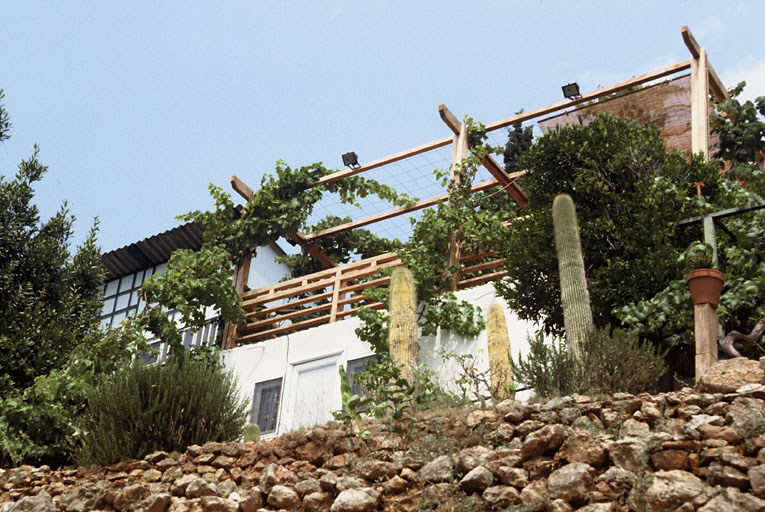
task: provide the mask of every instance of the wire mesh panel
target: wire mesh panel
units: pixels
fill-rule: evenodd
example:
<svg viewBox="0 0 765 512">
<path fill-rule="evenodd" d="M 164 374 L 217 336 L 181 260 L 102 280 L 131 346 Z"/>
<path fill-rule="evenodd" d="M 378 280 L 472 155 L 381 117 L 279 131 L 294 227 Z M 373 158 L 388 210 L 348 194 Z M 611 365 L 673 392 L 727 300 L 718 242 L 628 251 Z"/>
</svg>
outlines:
<svg viewBox="0 0 765 512">
<path fill-rule="evenodd" d="M 447 193 L 447 188 L 443 181 L 436 176 L 436 170 L 448 175 L 452 157 L 452 146 L 449 145 L 406 158 L 363 173 L 363 177 L 375 180 L 419 200 L 429 199 Z M 308 224 L 313 225 L 328 216 L 340 217 L 349 221 L 356 221 L 391 210 L 394 206 L 376 196 L 370 196 L 359 199 L 358 206 L 341 203 L 338 194 L 327 194 L 317 204 L 308 219 Z M 412 220 L 421 217 L 423 210 L 418 210 L 367 225 L 364 228 L 379 236 L 391 239 L 397 238 L 404 243 L 408 240 L 412 232 Z M 492 175 L 482 166 L 478 168 L 474 183 L 493 179 Z"/>
</svg>

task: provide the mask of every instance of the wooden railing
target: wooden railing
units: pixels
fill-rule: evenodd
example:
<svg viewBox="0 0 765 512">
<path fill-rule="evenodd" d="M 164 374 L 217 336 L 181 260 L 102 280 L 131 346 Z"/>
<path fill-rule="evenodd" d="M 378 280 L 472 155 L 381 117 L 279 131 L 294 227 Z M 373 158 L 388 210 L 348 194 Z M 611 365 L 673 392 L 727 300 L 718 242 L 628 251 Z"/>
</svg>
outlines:
<svg viewBox="0 0 765 512">
<path fill-rule="evenodd" d="M 387 285 L 391 278 L 387 276 L 374 277 L 383 269 L 402 265 L 401 261 L 396 253 L 386 253 L 374 257 L 279 283 L 271 286 L 248 292 L 243 295 L 243 305 L 246 315 L 246 327 L 238 329 L 236 343 L 240 345 L 254 343 L 307 328 L 339 321 L 355 315 L 361 305 L 380 310 L 385 305 L 364 296 L 364 291 L 375 286 Z M 507 271 L 495 271 L 505 262 L 493 253 L 463 257 L 460 261 L 461 269 L 457 289 L 464 289 L 507 276 Z"/>
</svg>

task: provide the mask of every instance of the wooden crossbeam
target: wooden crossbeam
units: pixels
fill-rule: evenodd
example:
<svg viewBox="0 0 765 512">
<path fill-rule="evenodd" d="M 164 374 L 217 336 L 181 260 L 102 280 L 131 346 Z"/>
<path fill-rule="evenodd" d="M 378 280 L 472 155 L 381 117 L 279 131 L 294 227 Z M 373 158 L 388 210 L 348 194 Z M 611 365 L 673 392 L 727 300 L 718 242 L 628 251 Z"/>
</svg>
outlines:
<svg viewBox="0 0 765 512">
<path fill-rule="evenodd" d="M 324 176 L 308 186 L 314 187 L 319 185 L 336 181 L 347 177 L 352 176 L 377 168 L 423 153 L 442 147 L 449 145 L 452 141 L 452 137 L 444 137 L 397 153 L 368 162 L 355 169 L 349 169 L 337 172 Z"/>
<path fill-rule="evenodd" d="M 707 61 L 709 88 L 719 103 L 731 99 L 730 94 L 717 74 L 711 64 Z"/>
<path fill-rule="evenodd" d="M 709 88 L 712 92 L 718 101 L 730 100 L 730 97 L 728 92 L 721 80 L 711 65 L 707 61 L 707 70 L 709 78 Z M 704 51 L 695 38 L 690 30 L 687 26 L 683 26 L 681 30 L 681 34 L 684 42 L 688 49 L 694 59 L 700 59 Z"/>
<path fill-rule="evenodd" d="M 691 54 L 695 58 L 699 58 L 701 54 L 702 50 L 701 46 L 698 43 L 688 27 L 684 25 L 681 29 L 681 34 L 684 42 Z"/>
<path fill-rule="evenodd" d="M 509 176 L 498 162 L 490 155 L 487 155 L 482 159 L 482 163 L 492 175 L 499 183 L 511 196 L 518 204 L 524 207 L 528 204 L 528 198 L 522 190 Z M 440 117 L 455 134 L 459 136 L 461 123 L 458 118 L 443 104 L 438 107 Z M 472 149 L 472 144 L 469 148 Z"/>
<path fill-rule="evenodd" d="M 668 66 L 664 68 L 631 78 L 613 85 L 590 92 L 586 93 L 575 99 L 570 100 L 568 99 L 542 107 L 502 119 L 485 125 L 487 131 L 491 131 L 509 126 L 568 108 L 575 105 L 596 99 L 600 97 L 673 74 L 690 69 L 690 60 Z"/>
<path fill-rule="evenodd" d="M 487 131 L 491 131 L 555 112 L 583 102 L 590 101 L 599 97 L 650 81 L 683 71 L 690 68 L 690 61 L 686 61 L 635 77 L 628 80 L 584 94 L 579 98 L 572 100 L 565 100 L 486 124 Z M 403 151 L 368 162 L 355 169 L 350 169 L 339 171 L 323 177 L 308 186 L 312 187 L 332 182 L 377 168 L 451 144 L 453 139 L 450 135 L 420 145 Z"/>
<path fill-rule="evenodd" d="M 429 207 L 448 199 L 448 194 L 445 193 L 431 198 L 420 201 L 412 205 L 393 209 L 361 219 L 322 230 L 312 234 L 305 235 L 306 240 L 313 240 L 364 226 L 397 216 Z M 471 192 L 475 192 L 485 190 L 499 185 L 497 179 L 491 179 L 476 184 L 471 187 Z M 511 174 L 511 178 L 516 178 L 525 174 L 525 171 Z"/>
<path fill-rule="evenodd" d="M 325 268 L 333 268 L 337 266 L 336 263 L 317 247 L 307 243 L 306 236 L 299 232 L 285 235 L 299 245 Z M 254 194 L 251 188 L 244 183 L 241 179 L 234 175 L 230 177 L 230 182 L 233 189 L 242 196 L 245 200 L 249 200 Z"/>
</svg>

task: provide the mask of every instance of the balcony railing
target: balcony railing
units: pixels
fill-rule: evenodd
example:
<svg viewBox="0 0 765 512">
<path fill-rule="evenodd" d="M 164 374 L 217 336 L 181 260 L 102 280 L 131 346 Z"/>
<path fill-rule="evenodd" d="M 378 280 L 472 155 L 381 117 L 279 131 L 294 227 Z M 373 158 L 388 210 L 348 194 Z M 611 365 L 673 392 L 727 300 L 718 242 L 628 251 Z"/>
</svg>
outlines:
<svg viewBox="0 0 765 512">
<path fill-rule="evenodd" d="M 290 280 L 243 294 L 243 303 L 247 322 L 245 327 L 238 329 L 237 344 L 241 345 L 254 343 L 319 325 L 337 322 L 356 315 L 361 305 L 380 310 L 385 305 L 364 296 L 364 291 L 377 286 L 386 286 L 390 280 L 390 276 L 378 276 L 379 272 L 386 268 L 400 266 L 401 261 L 396 253 L 386 253 L 377 256 Z M 504 277 L 508 273 L 495 270 L 502 265 L 504 260 L 498 259 L 494 253 L 479 254 L 460 259 L 460 278 L 457 284 L 458 289 L 468 288 Z"/>
</svg>

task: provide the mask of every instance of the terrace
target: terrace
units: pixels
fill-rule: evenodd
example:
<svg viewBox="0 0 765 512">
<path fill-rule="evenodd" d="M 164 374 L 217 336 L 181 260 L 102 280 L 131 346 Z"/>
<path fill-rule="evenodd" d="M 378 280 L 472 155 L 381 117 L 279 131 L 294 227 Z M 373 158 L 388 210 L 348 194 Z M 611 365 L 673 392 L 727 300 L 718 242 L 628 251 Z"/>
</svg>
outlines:
<svg viewBox="0 0 765 512">
<path fill-rule="evenodd" d="M 471 150 L 465 124 L 443 104 L 437 109 L 451 135 L 321 178 L 313 186 L 343 179 L 363 173 L 394 188 L 427 197 L 410 206 L 386 209 L 382 201 L 364 200 L 358 208 L 348 208 L 330 195 L 321 200 L 309 223 L 328 213 L 350 217 L 352 221 L 311 234 L 295 233 L 289 238 L 323 266 L 325 270 L 246 292 L 249 261 L 236 268 L 234 283 L 243 300 L 247 321 L 243 328 L 227 326 L 223 349 L 260 342 L 311 327 L 339 322 L 356 315 L 361 305 L 379 309 L 384 306 L 363 295 L 369 288 L 387 284 L 389 277 L 379 277 L 380 270 L 402 264 L 396 253 L 387 253 L 339 266 L 311 242 L 331 235 L 364 227 L 378 234 L 405 240 L 411 232 L 411 218 L 449 198 L 447 192 L 432 176 L 433 169 L 447 171 L 463 160 Z M 534 124 L 541 132 L 561 123 L 574 121 L 581 116 L 584 122 L 598 112 L 609 112 L 657 123 L 669 147 L 708 155 L 710 143 L 709 132 L 710 92 L 719 102 L 729 98 L 727 91 L 709 62 L 705 51 L 697 42 L 686 26 L 680 31 L 690 54 L 690 59 L 593 91 L 486 124 L 489 143 L 496 146 L 505 144 L 505 129 L 520 123 Z M 499 279 L 508 274 L 502 267 L 503 261 L 492 253 L 461 255 L 459 240 L 453 240 L 448 257 L 451 264 L 461 269 L 451 286 L 451 290 L 461 290 Z M 485 156 L 470 192 L 493 190 L 500 194 L 508 194 L 522 209 L 528 202 L 521 186 L 524 172 L 509 173 L 491 156 Z M 230 185 L 245 199 L 252 197 L 253 191 L 240 177 L 232 176 Z"/>
</svg>

